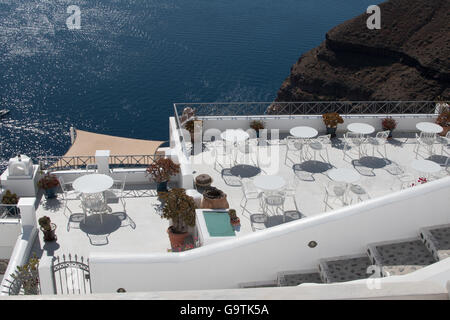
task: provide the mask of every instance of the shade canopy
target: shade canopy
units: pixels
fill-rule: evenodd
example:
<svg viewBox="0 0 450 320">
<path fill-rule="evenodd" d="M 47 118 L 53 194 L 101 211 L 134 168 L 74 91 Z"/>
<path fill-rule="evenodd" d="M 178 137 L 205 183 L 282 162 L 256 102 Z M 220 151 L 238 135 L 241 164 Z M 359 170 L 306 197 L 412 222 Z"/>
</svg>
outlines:
<svg viewBox="0 0 450 320">
<path fill-rule="evenodd" d="M 95 156 L 97 150 L 110 150 L 110 156 L 109 163 L 112 165 L 150 165 L 155 159 L 154 155 L 163 155 L 165 153 L 157 150 L 164 141 L 159 141 L 136 139 L 127 138 L 95 133 L 76 129 L 76 137 L 74 142 L 66 154 L 50 166 L 52 169 L 72 167 L 83 167 L 90 164 L 95 164 Z"/>
<path fill-rule="evenodd" d="M 76 129 L 76 137 L 73 144 L 64 156 L 64 157 L 83 156 L 95 156 L 96 150 L 110 150 L 110 154 L 119 156 L 130 155 L 152 155 L 156 154 L 159 147 L 165 141 L 159 141 L 136 139 L 127 138 L 101 134 Z"/>
</svg>

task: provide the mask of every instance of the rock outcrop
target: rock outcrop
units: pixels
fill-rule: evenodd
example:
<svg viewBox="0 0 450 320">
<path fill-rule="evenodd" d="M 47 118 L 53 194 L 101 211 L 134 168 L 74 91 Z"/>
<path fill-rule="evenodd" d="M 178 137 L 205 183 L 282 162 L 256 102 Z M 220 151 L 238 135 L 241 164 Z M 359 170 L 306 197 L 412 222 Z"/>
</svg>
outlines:
<svg viewBox="0 0 450 320">
<path fill-rule="evenodd" d="M 396 101 L 436 100 L 439 95 L 450 100 L 450 0 L 391 0 L 378 5 L 381 9 L 381 29 L 368 30 L 366 23 L 369 15 L 365 13 L 330 30 L 326 35 L 326 40 L 318 47 L 302 55 L 296 64 L 291 68 L 291 72 L 278 91 L 276 101 Z"/>
</svg>

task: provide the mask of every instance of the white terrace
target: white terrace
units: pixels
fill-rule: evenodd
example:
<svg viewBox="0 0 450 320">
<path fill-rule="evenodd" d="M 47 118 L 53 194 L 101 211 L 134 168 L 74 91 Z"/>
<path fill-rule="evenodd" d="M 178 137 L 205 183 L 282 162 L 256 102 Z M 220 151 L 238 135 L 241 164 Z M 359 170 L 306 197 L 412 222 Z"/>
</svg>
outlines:
<svg viewBox="0 0 450 320">
<path fill-rule="evenodd" d="M 182 127 L 178 115 L 169 119 L 170 147 L 159 149 L 181 166 L 181 173 L 171 181 L 171 186 L 185 188 L 192 194 L 202 197 L 195 188 L 195 178 L 202 173 L 212 177 L 213 185 L 226 193 L 230 208 L 235 208 L 241 221 L 241 227 L 234 240 L 228 240 L 181 253 L 169 253 L 170 242 L 166 231 L 170 223 L 160 217 L 160 206 L 155 187 L 145 174 L 145 168 L 114 168 L 109 171 L 114 180 L 127 179 L 123 196 L 125 206 L 118 200 L 109 204 L 112 213 L 103 215 L 103 224 L 97 215 L 88 216 L 85 221 L 79 200 L 68 200 L 66 205 L 61 193 L 56 200 L 47 200 L 39 193 L 35 221 L 46 214 L 57 226 L 56 232 L 58 239 L 56 243 L 43 243 L 41 232 L 32 250 L 43 255 L 79 254 L 90 258 L 92 292 L 112 292 L 121 286 L 131 291 L 236 288 L 239 283 L 273 279 L 278 271 L 311 268 L 322 258 L 359 253 L 368 243 L 401 239 L 415 234 L 417 228 L 450 223 L 450 219 L 444 212 L 449 199 L 441 196 L 450 188 L 448 177 L 449 149 L 444 140 L 435 139 L 432 151 L 422 146 L 417 151 L 416 124 L 422 122 L 435 123 L 436 114 L 428 114 L 389 114 L 398 122 L 393 138 L 375 150 L 367 139 L 361 146 L 347 145 L 344 136 L 350 123 L 365 123 L 375 127 L 375 133 L 365 136 L 374 138 L 381 129 L 381 119 L 387 115 L 343 114 L 344 123 L 339 125 L 336 139 L 322 141 L 322 150 L 314 155 L 313 140 L 302 140 L 304 147 L 301 151 L 295 146 L 287 152 L 289 129 L 299 126 L 314 127 L 320 136 L 326 133 L 321 115 L 199 116 L 203 126 L 193 134 L 202 138 L 192 145 L 188 134 Z M 286 187 L 279 190 L 285 192 L 284 208 L 264 215 L 260 199 L 248 201 L 244 211 L 243 204 L 245 185 L 263 175 L 278 175 L 286 181 L 286 186 L 294 186 L 291 198 Z M 216 139 L 227 129 L 249 129 L 250 120 L 264 120 L 267 129 L 258 140 L 250 133 L 251 153 L 241 153 L 236 146 L 226 151 L 228 157 L 220 157 Z M 351 184 L 359 190 L 366 190 L 364 195 L 349 191 L 345 198 L 330 198 L 326 201 L 326 188 L 332 180 L 329 175 L 332 169 L 351 168 L 359 178 Z M 426 158 L 440 166 L 439 172 L 427 173 L 414 168 L 413 161 Z M 87 172 L 86 168 L 54 172 L 68 184 Z M 319 242 L 319 249 L 296 247 L 297 253 L 291 255 L 287 249 L 295 243 L 304 244 L 312 240 Z M 179 267 L 194 276 L 173 281 L 173 275 Z M 429 202 L 437 206 L 426 217 L 421 213 Z M 415 187 L 410 186 L 421 177 L 426 177 L 431 182 Z M 335 236 L 354 232 L 354 240 L 349 239 Z M 404 221 L 409 209 L 414 220 Z M 240 271 L 232 276 L 234 268 Z M 215 277 L 218 271 L 224 277 Z M 211 269 L 205 269 L 207 265 L 215 266 Z M 234 249 L 238 256 L 231 255 Z M 414 201 L 420 201 L 414 208 Z"/>
<path fill-rule="evenodd" d="M 248 200 L 245 210 L 242 206 L 245 202 L 240 175 L 252 178 L 261 175 L 278 175 L 284 178 L 287 183 L 295 186 L 295 197 L 287 197 L 283 208 L 287 213 L 285 222 L 300 218 L 304 219 L 344 206 L 340 200 L 328 199 L 329 207 L 325 205 L 325 189 L 331 180 L 327 173 L 333 168 L 347 168 L 355 170 L 360 176 L 356 184 L 366 190 L 369 198 L 374 198 L 389 194 L 411 185 L 418 178 L 424 176 L 431 180 L 446 175 L 444 164 L 447 158 L 445 149 L 437 142 L 434 148 L 433 160 L 442 164 L 442 171 L 435 175 L 429 176 L 411 167 L 412 161 L 430 157 L 422 147 L 417 155 L 415 151 L 417 144 L 413 131 L 415 122 L 424 121 L 432 121 L 432 117 L 404 118 L 400 121 L 411 122 L 411 132 L 402 131 L 396 132 L 394 138 L 386 143 L 387 158 L 384 148 L 375 149 L 369 144 L 363 145 L 361 157 L 356 146 L 344 148 L 345 142 L 341 134 L 324 146 L 324 150 L 316 153 L 316 161 L 311 147 L 302 155 L 294 150 L 288 152 L 286 158 L 286 130 L 282 127 L 279 134 L 279 140 L 261 139 L 251 154 L 241 154 L 236 148 L 228 151 L 236 153 L 236 157 L 221 158 L 216 153 L 213 143 L 203 143 L 202 151 L 189 157 L 189 162 L 182 165 L 183 172 L 172 184 L 191 189 L 194 185 L 192 179 L 201 174 L 209 174 L 213 180 L 212 185 L 226 192 L 230 208 L 235 208 L 241 221 L 241 230 L 235 234 L 239 237 L 284 222 L 282 213 L 269 215 L 268 220 L 261 217 L 262 211 L 259 200 Z M 93 252 L 124 252 L 131 253 L 166 252 L 171 246 L 166 232 L 169 222 L 160 217 L 160 205 L 154 185 L 145 176 L 144 169 L 114 169 L 111 174 L 117 179 L 122 179 L 127 175 L 124 195 L 125 211 L 119 201 L 110 203 L 112 214 L 103 217 L 103 224 L 97 215 L 88 216 L 85 223 L 80 200 L 68 200 L 66 210 L 62 194 L 55 200 L 47 200 L 41 196 L 36 219 L 47 214 L 57 226 L 58 246 L 50 249 L 55 254 L 76 252 L 86 256 Z M 56 171 L 66 183 L 74 181 L 76 177 L 86 174 L 86 170 Z M 341 130 L 351 121 L 363 121 L 373 123 L 373 119 L 359 119 L 353 116 L 350 121 L 346 118 Z M 300 119 L 291 121 L 293 127 L 298 123 L 315 125 L 313 120 Z M 229 124 L 237 128 L 235 121 L 222 121 L 218 130 L 225 130 Z M 367 198 L 358 199 L 356 194 L 347 201 L 355 203 Z M 166 149 L 167 154 L 172 155 L 175 149 Z M 319 132 L 324 130 L 321 125 L 316 125 Z M 204 120 L 204 126 L 209 126 L 208 122 Z M 405 171 L 399 175 L 399 168 Z"/>
</svg>

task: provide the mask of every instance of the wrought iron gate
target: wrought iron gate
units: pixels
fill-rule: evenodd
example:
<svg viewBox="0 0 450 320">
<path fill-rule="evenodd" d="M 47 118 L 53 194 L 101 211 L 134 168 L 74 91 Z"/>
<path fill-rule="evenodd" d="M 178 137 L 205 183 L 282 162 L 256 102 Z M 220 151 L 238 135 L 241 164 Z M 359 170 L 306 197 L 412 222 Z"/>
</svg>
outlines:
<svg viewBox="0 0 450 320">
<path fill-rule="evenodd" d="M 79 259 L 76 254 L 72 257 L 71 253 L 66 257 L 64 253 L 61 259 L 58 255 L 53 265 L 53 270 L 56 293 L 59 294 L 87 294 L 91 293 L 89 263 L 88 259 L 84 260 L 82 256 Z"/>
</svg>

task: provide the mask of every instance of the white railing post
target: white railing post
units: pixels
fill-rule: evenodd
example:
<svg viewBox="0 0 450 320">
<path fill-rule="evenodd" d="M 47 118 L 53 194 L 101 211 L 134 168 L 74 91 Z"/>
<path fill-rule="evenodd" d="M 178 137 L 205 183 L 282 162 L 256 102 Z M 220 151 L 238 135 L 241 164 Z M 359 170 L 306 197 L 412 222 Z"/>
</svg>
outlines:
<svg viewBox="0 0 450 320">
<path fill-rule="evenodd" d="M 35 204 L 36 198 L 28 197 L 21 197 L 19 200 L 18 205 L 17 205 L 20 211 L 20 214 L 22 223 L 22 229 L 26 229 L 27 227 L 31 229 L 35 228 L 37 227 L 36 218 Z"/>
<path fill-rule="evenodd" d="M 109 164 L 110 150 L 96 150 L 95 158 L 98 169 L 98 173 L 105 174 L 109 174 L 110 172 L 109 168 Z"/>
<path fill-rule="evenodd" d="M 38 271 L 39 275 L 40 289 L 42 295 L 53 295 L 57 293 L 56 290 L 54 276 L 53 268 L 54 256 L 42 256 L 39 262 Z"/>
<path fill-rule="evenodd" d="M 75 130 L 73 126 L 70 127 L 70 132 L 71 144 L 73 144 L 75 140 Z"/>
</svg>

